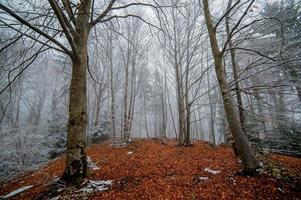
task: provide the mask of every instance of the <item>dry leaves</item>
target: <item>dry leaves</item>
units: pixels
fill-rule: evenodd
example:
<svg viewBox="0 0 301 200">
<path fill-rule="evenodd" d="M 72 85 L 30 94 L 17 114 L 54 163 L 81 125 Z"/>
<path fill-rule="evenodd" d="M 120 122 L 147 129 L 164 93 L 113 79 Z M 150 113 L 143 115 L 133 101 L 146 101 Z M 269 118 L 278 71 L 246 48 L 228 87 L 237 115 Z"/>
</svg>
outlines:
<svg viewBox="0 0 301 200">
<path fill-rule="evenodd" d="M 177 147 L 175 140 L 165 140 L 163 145 L 160 140 L 143 140 L 137 140 L 124 148 L 115 148 L 107 144 L 94 145 L 88 148 L 87 152 L 91 159 L 100 169 L 90 171 L 90 180 L 113 180 L 112 188 L 108 191 L 92 193 L 89 199 L 202 199 L 298 199 L 301 195 L 300 187 L 291 187 L 289 183 L 275 179 L 267 175 L 255 177 L 244 177 L 235 174 L 241 169 L 240 164 L 234 156 L 232 149 L 226 146 L 222 146 L 215 148 L 208 144 L 203 142 L 196 142 L 192 147 Z M 8 193 L 25 185 L 34 185 L 33 188 L 16 197 L 19 199 L 31 199 L 41 192 L 46 189 L 46 185 L 56 177 L 60 176 L 64 168 L 64 159 L 60 158 L 49 163 L 37 171 L 29 173 L 10 182 L 1 185 L 0 190 L 0 196 Z M 286 156 L 272 155 L 268 158 L 278 162 L 295 171 L 300 173 L 301 169 L 301 159 Z M 221 173 L 211 173 L 205 168 L 217 170 Z M 208 179 L 203 179 L 199 177 L 208 177 Z"/>
</svg>

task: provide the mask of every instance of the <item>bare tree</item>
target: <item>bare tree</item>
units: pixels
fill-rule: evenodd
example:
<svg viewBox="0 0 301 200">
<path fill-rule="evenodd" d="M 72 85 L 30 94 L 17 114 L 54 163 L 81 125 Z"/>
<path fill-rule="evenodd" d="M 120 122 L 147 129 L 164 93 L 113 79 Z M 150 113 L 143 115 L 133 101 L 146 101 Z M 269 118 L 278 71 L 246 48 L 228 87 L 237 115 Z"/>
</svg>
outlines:
<svg viewBox="0 0 301 200">
<path fill-rule="evenodd" d="M 202 33 L 199 28 L 200 25 L 197 19 L 200 15 L 198 9 L 188 2 L 179 1 L 171 1 L 174 6 L 168 9 L 162 14 L 158 13 L 158 18 L 161 28 L 164 32 L 161 38 L 159 35 L 158 39 L 161 45 L 164 49 L 164 53 L 172 69 L 173 81 L 174 81 L 173 85 L 175 86 L 177 100 L 178 136 L 179 145 L 183 145 L 187 146 L 190 145 L 190 140 L 191 114 L 194 101 L 196 100 L 201 80 L 204 71 L 199 69 L 201 38 Z M 196 86 L 197 90 L 193 93 Z"/>
<path fill-rule="evenodd" d="M 66 164 L 66 169 L 62 178 L 66 181 L 76 183 L 81 182 L 82 178 L 86 176 L 87 172 L 87 164 L 85 151 L 86 141 L 87 111 L 87 97 L 86 90 L 87 84 L 88 44 L 89 34 L 95 25 L 114 19 L 130 17 L 136 17 L 132 15 L 123 16 L 117 15 L 107 15 L 114 10 L 122 9 L 136 5 L 140 5 L 135 3 L 112 7 L 117 0 L 111 0 L 102 8 L 96 5 L 96 2 L 91 0 L 85 0 L 75 3 L 68 0 L 57 1 L 53 0 L 48 0 L 49 4 L 41 6 L 35 14 L 34 12 L 34 17 L 50 16 L 48 20 L 43 21 L 52 22 L 53 18 L 57 19 L 56 23 L 52 23 L 56 27 L 50 26 L 46 23 L 35 24 L 31 23 L 30 16 L 21 16 L 10 8 L 1 3 L 0 8 L 2 10 L 21 24 L 27 27 L 35 33 L 30 34 L 8 22 L 1 20 L 2 23 L 23 35 L 38 42 L 45 48 L 51 48 L 68 55 L 72 62 L 72 73 L 70 89 L 69 115 L 67 141 Z M 65 36 L 67 44 L 56 38 L 59 34 Z M 40 8 L 46 8 L 47 15 L 42 15 L 43 10 Z M 45 42 L 40 38 L 46 38 Z"/>
<path fill-rule="evenodd" d="M 250 1 L 247 7 L 237 23 L 230 32 L 224 45 L 222 50 L 219 49 L 219 46 L 216 32 L 218 24 L 214 24 L 212 18 L 209 6 L 208 0 L 202 0 L 202 4 L 206 23 L 210 41 L 212 53 L 213 54 L 216 74 L 224 103 L 224 107 L 228 123 L 235 142 L 235 146 L 241 159 L 246 173 L 253 174 L 258 167 L 258 163 L 248 141 L 246 136 L 243 131 L 239 119 L 239 117 L 236 110 L 230 88 L 227 81 L 226 76 L 223 65 L 223 59 L 226 47 L 231 39 L 232 34 L 239 25 L 248 11 L 254 0 Z M 226 11 L 226 14 L 230 12 L 239 2 L 237 2 Z M 199 2 L 201 6 L 201 2 L 199 1 Z"/>
</svg>

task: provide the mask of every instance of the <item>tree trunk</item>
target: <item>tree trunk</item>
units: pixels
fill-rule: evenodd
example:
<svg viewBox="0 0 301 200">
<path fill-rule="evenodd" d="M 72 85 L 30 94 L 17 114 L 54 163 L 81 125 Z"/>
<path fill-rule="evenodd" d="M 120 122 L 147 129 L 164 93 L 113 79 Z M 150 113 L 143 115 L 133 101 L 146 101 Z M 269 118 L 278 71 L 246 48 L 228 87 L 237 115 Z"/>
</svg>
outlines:
<svg viewBox="0 0 301 200">
<path fill-rule="evenodd" d="M 235 49 L 233 49 L 232 39 L 230 39 L 229 42 L 230 54 L 231 58 L 232 68 L 234 80 L 235 90 L 238 107 L 239 113 L 239 118 L 243 132 L 246 134 L 245 125 L 244 109 L 243 107 L 242 96 L 240 91 L 240 87 L 238 79 L 238 68 L 236 60 Z M 230 30 L 229 19 L 229 15 L 227 15 L 225 19 L 226 23 L 226 28 L 227 36 L 230 37 Z M 228 4 L 227 11 L 231 8 L 232 4 L 232 0 L 229 0 Z"/>
<path fill-rule="evenodd" d="M 81 33 L 83 34 L 79 34 L 79 38 L 74 39 L 78 50 L 72 59 L 72 77 L 70 87 L 70 92 L 69 115 L 67 137 L 66 165 L 66 169 L 64 173 L 62 178 L 63 180 L 77 184 L 79 184 L 82 180 L 87 174 L 87 165 L 85 149 L 86 145 L 86 137 L 87 115 L 86 83 L 87 55 L 87 45 L 88 33 L 86 32 Z"/>
<path fill-rule="evenodd" d="M 186 121 L 186 130 L 184 140 L 184 144 L 185 146 L 189 146 L 191 142 L 190 139 L 190 134 L 191 130 L 190 127 L 191 121 L 190 123 L 191 113 L 191 104 L 189 103 L 187 103 L 186 114 L 187 112 Z"/>
<path fill-rule="evenodd" d="M 215 132 L 214 127 L 214 115 L 215 115 L 213 111 L 213 107 L 211 99 L 211 95 L 209 91 L 208 93 L 208 97 L 210 109 L 210 125 L 212 140 L 214 147 L 216 144 Z M 209 77 L 209 73 L 207 73 L 207 84 L 208 90 L 210 90 L 210 86 L 209 83 L 210 85 Z M 208 59 L 208 56 L 207 57 Z"/>
<path fill-rule="evenodd" d="M 110 110 L 111 116 L 112 129 L 111 132 L 112 130 L 113 143 L 117 142 L 116 141 L 116 136 L 115 119 L 115 99 L 114 82 L 113 66 L 112 55 L 112 47 L 110 42 L 110 47 L 111 49 L 110 54 L 111 52 L 110 57 L 110 77 L 111 75 L 110 80 L 111 84 L 109 85 L 111 85 L 110 90 L 111 88 L 111 112 Z"/>
<path fill-rule="evenodd" d="M 94 109 L 95 109 L 94 123 L 94 127 L 95 127 L 100 124 L 99 123 L 100 112 L 102 104 L 101 104 L 103 92 L 101 88 L 101 86 L 99 86 L 99 90 L 100 91 L 96 92 L 96 100 L 95 98 L 96 103 L 94 104 L 96 104 Z"/>
<path fill-rule="evenodd" d="M 184 143 L 184 138 L 186 134 L 185 125 L 185 120 L 184 105 L 182 89 L 183 84 L 182 86 L 181 76 L 179 70 L 179 66 L 175 66 L 176 80 L 177 99 L 178 111 L 178 129 L 179 135 L 178 141 L 179 139 L 179 145 L 183 145 Z"/>
<path fill-rule="evenodd" d="M 253 121 L 259 121 L 261 124 L 263 129 L 263 133 L 266 133 L 267 131 L 266 124 L 264 118 L 264 110 L 262 104 L 262 99 L 259 92 L 257 88 L 254 88 L 253 91 L 254 96 L 256 100 L 256 106 L 258 110 L 258 114 L 262 117 L 256 120 L 256 116 L 255 118 L 254 116 L 255 120 Z M 263 139 L 264 134 L 258 134 L 258 138 Z M 253 111 L 253 112 L 255 116 L 255 111 Z"/>
<path fill-rule="evenodd" d="M 136 67 L 135 58 L 132 63 L 131 71 L 131 75 L 130 88 L 129 88 L 130 90 L 129 105 L 127 117 L 127 121 L 128 125 L 127 129 L 127 133 L 125 137 L 126 143 L 130 142 L 129 141 L 132 127 L 133 118 L 134 116 L 135 100 L 135 72 L 135 65 Z"/>
<path fill-rule="evenodd" d="M 144 110 L 144 114 L 145 128 L 147 137 L 150 138 L 148 129 L 147 120 L 147 111 L 146 102 L 145 93 L 143 98 Z"/>
<path fill-rule="evenodd" d="M 172 108 L 170 100 L 169 91 L 167 91 L 167 99 L 169 108 L 172 121 L 173 128 L 175 135 L 176 138 L 178 138 L 178 134 L 175 122 L 174 116 L 172 110 Z"/>
<path fill-rule="evenodd" d="M 209 36 L 211 47 L 212 53 L 214 58 L 214 62 L 216 74 L 221 92 L 224 105 L 224 108 L 231 133 L 232 133 L 239 156 L 242 161 L 244 167 L 244 171 L 249 174 L 253 174 L 258 167 L 258 164 L 246 137 L 241 127 L 237 112 L 236 112 L 230 88 L 227 82 L 223 66 L 223 54 L 219 50 L 216 34 L 212 20 L 209 8 L 208 0 L 203 0 L 203 6 L 205 18 Z"/>
</svg>

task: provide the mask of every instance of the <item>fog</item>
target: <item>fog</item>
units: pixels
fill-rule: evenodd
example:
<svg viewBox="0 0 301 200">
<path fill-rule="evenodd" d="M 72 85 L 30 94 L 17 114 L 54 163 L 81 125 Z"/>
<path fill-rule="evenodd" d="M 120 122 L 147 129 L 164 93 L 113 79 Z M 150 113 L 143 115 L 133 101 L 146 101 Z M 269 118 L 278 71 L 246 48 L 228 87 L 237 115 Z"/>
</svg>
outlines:
<svg viewBox="0 0 301 200">
<path fill-rule="evenodd" d="M 87 120 L 86 129 L 86 146 L 99 142 L 104 138 L 109 138 L 117 144 L 126 143 L 136 138 L 163 138 L 178 139 L 188 133 L 191 142 L 201 140 L 217 145 L 231 142 L 233 138 L 227 121 L 222 95 L 216 73 L 216 68 L 205 21 L 203 7 L 199 1 L 190 0 L 160 1 L 141 1 L 140 4 L 112 11 L 96 25 L 91 28 L 87 42 L 86 93 Z M 300 155 L 301 100 L 300 47 L 301 38 L 300 7 L 299 1 L 269 1 L 269 4 L 257 0 L 251 5 L 249 0 L 241 1 L 238 8 L 233 10 L 230 17 L 230 26 L 236 34 L 231 38 L 235 51 L 238 77 L 234 77 L 230 48 L 225 51 L 223 58 L 223 67 L 235 106 L 237 117 L 241 108 L 244 117 L 243 128 L 250 142 L 260 148 Z M 5 180 L 25 171 L 33 169 L 65 152 L 69 114 L 70 87 L 73 67 L 71 58 L 63 49 L 52 41 L 20 22 L 1 7 L 0 18 L 0 87 L 0 177 Z M 4 1 L 0 3 L 8 7 L 31 24 L 49 35 L 68 49 L 73 49 L 58 21 L 46 1 Z M 217 23 L 227 9 L 228 1 L 215 0 L 210 3 L 213 22 Z M 224 19 L 216 29 L 220 49 L 229 42 Z M 94 4 L 95 14 L 106 9 L 109 1 Z M 115 7 L 121 7 L 134 2 L 116 1 Z M 241 96 L 241 106 L 236 97 L 238 89 Z M 267 18 L 278 18 L 281 23 Z M 234 27 L 241 20 L 240 25 Z M 247 8 L 246 15 L 242 17 Z"/>
</svg>

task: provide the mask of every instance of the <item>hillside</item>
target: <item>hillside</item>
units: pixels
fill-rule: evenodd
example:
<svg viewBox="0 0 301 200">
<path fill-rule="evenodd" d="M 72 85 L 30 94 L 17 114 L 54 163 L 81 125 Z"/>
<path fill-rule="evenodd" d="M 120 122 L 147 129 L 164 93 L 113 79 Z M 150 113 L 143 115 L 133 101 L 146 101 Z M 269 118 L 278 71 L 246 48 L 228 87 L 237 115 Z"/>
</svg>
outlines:
<svg viewBox="0 0 301 200">
<path fill-rule="evenodd" d="M 301 195 L 300 185 L 297 178 L 301 173 L 301 159 L 279 155 L 265 155 L 265 170 L 261 175 L 254 177 L 248 177 L 238 174 L 241 168 L 239 160 L 235 158 L 234 154 L 231 148 L 223 145 L 216 148 L 205 142 L 196 142 L 190 147 L 178 147 L 174 140 L 144 140 L 136 140 L 125 147 L 112 147 L 109 143 L 94 145 L 88 148 L 87 152 L 93 163 L 89 173 L 89 180 L 112 180 L 112 185 L 106 191 L 98 192 L 93 186 L 91 190 L 79 190 L 85 187 L 89 182 L 88 180 L 78 188 L 72 187 L 66 187 L 57 183 L 53 184 L 54 180 L 62 174 L 64 167 L 64 157 L 52 161 L 38 170 L 28 173 L 9 182 L 0 185 L 0 196 L 5 195 L 21 187 L 33 185 L 30 189 L 13 197 L 12 199 L 122 199 L 300 199 Z"/>
</svg>

